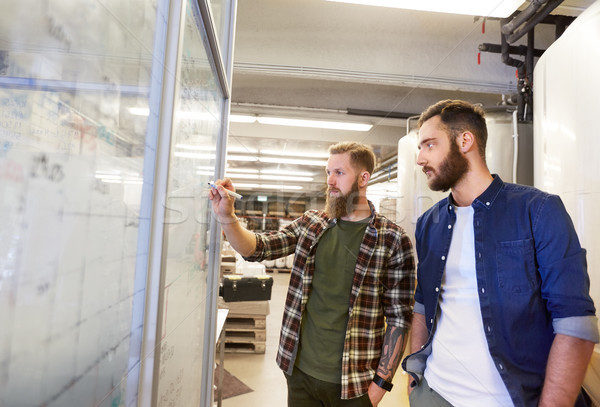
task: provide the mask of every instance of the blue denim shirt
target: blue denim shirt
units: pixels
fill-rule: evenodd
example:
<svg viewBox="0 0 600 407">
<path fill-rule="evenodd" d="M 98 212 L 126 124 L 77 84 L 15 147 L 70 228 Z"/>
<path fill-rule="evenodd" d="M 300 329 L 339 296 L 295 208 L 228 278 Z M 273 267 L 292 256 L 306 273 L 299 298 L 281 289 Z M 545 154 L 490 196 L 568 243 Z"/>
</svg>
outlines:
<svg viewBox="0 0 600 407">
<path fill-rule="evenodd" d="M 492 184 L 472 203 L 477 286 L 484 329 L 491 357 L 516 406 L 536 406 L 540 396 L 549 352 L 555 332 L 569 334 L 598 342 L 598 332 L 594 304 L 590 297 L 585 250 L 581 248 L 571 220 L 559 197 L 525 186 L 505 183 L 495 174 Z M 419 218 L 416 228 L 416 246 L 418 257 L 417 286 L 415 296 L 415 311 L 425 315 L 429 338 L 422 350 L 406 357 L 402 366 L 417 380 L 421 379 L 431 347 L 438 307 L 440 289 L 456 216 L 451 196 L 439 202 Z"/>
</svg>

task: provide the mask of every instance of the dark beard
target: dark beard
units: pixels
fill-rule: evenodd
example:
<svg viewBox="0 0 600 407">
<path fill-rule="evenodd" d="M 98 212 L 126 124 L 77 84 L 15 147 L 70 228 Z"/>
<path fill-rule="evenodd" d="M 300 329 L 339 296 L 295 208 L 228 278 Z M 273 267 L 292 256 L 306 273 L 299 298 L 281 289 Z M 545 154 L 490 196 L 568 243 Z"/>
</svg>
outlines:
<svg viewBox="0 0 600 407">
<path fill-rule="evenodd" d="M 469 166 L 467 159 L 460 152 L 457 144 L 451 140 L 449 152 L 441 164 L 438 171 L 434 171 L 434 176 L 428 182 L 429 188 L 434 191 L 441 191 L 445 192 L 456 185 L 468 170 Z"/>
<path fill-rule="evenodd" d="M 325 211 L 330 219 L 343 217 L 353 212 L 356 206 L 355 200 L 358 200 L 358 176 L 350 191 L 348 194 L 337 196 L 330 196 L 331 189 L 329 186 L 327 190 Z"/>
</svg>

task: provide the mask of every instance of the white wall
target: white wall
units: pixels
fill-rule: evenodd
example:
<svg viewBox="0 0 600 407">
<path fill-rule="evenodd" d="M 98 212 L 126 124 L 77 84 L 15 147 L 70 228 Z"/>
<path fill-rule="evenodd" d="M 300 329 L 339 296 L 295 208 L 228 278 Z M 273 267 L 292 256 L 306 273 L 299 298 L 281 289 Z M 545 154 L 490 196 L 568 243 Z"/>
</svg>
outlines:
<svg viewBox="0 0 600 407">
<path fill-rule="evenodd" d="M 540 59 L 534 72 L 534 171 L 535 185 L 540 189 L 560 195 L 572 218 L 583 247 L 587 249 L 588 270 L 591 284 L 590 292 L 597 309 L 600 305 L 600 217 L 598 210 L 600 199 L 600 161 L 597 156 L 600 149 L 600 124 L 598 120 L 600 87 L 598 76 L 600 68 L 600 2 L 597 1 L 571 25 L 563 35 Z M 596 400 L 600 403 L 600 351 L 597 345 L 595 355 L 586 381 Z"/>
</svg>

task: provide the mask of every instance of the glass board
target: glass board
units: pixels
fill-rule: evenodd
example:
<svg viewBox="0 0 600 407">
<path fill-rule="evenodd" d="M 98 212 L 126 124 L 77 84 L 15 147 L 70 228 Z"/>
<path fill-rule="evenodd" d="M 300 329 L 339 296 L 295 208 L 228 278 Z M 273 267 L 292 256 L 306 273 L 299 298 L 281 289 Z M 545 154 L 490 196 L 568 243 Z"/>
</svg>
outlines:
<svg viewBox="0 0 600 407">
<path fill-rule="evenodd" d="M 0 406 L 136 406 L 145 293 L 149 219 L 140 218 L 143 191 L 152 189 L 152 162 L 144 162 L 147 133 L 147 114 L 130 109 L 148 99 L 156 22 L 156 2 L 149 0 L 46 0 L 23 0 L 0 5 L 0 116 Z"/>
<path fill-rule="evenodd" d="M 159 323 L 159 355 L 156 359 L 158 374 L 155 399 L 159 407 L 176 406 L 201 406 L 201 384 L 204 346 L 208 339 L 204 333 L 207 310 L 206 299 L 211 208 L 207 198 L 208 182 L 214 178 L 217 142 L 222 126 L 223 94 L 220 88 L 215 68 L 209 57 L 208 45 L 205 41 L 200 14 L 197 3 L 191 0 L 186 2 L 185 18 L 177 83 L 177 94 L 172 137 L 165 219 L 164 283 L 162 290 Z"/>
</svg>

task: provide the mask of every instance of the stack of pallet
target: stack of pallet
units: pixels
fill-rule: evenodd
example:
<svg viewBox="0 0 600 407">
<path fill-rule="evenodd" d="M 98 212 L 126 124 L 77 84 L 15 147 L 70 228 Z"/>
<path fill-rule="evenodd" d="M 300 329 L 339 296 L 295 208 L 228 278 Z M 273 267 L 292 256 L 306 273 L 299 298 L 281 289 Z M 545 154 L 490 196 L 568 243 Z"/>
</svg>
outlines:
<svg viewBox="0 0 600 407">
<path fill-rule="evenodd" d="M 230 310 L 224 326 L 224 334 L 225 352 L 230 353 L 265 353 L 266 345 L 266 317 L 269 312 L 269 301 L 242 301 L 238 302 L 224 302 L 219 305 Z"/>
</svg>

